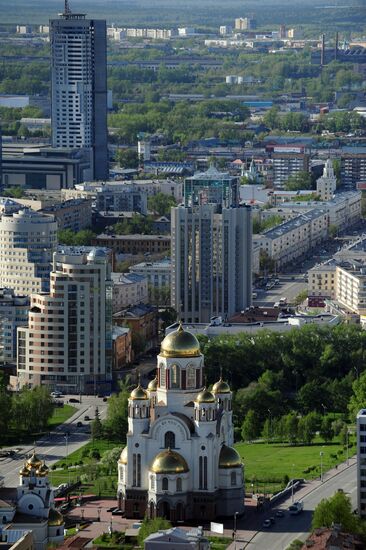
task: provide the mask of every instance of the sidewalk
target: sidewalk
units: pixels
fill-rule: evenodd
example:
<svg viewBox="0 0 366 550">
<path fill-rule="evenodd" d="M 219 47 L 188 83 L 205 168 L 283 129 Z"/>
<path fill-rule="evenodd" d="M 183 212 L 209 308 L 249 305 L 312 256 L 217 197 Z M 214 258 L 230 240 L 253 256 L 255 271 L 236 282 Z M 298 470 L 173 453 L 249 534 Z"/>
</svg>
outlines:
<svg viewBox="0 0 366 550">
<path fill-rule="evenodd" d="M 227 550 L 237 550 L 250 542 L 261 528 L 263 522 L 264 516 L 268 515 L 270 508 L 265 511 L 258 512 L 255 510 L 248 510 L 247 514 L 247 509 L 244 517 L 238 519 L 237 538 L 236 549 L 235 546 L 235 542 L 231 543 Z M 356 456 L 349 458 L 349 465 L 347 461 L 342 463 L 323 474 L 323 482 L 321 482 L 319 478 L 307 482 L 302 488 L 295 492 L 294 496 L 295 500 L 301 500 L 325 482 L 333 478 L 356 463 Z M 281 508 L 286 509 L 291 503 L 291 495 L 290 497 L 278 502 L 274 504 L 272 508 Z M 245 529 L 244 525 L 251 525 L 251 529 Z M 232 536 L 232 532 L 227 531 L 229 534 L 224 533 L 227 536 Z"/>
</svg>

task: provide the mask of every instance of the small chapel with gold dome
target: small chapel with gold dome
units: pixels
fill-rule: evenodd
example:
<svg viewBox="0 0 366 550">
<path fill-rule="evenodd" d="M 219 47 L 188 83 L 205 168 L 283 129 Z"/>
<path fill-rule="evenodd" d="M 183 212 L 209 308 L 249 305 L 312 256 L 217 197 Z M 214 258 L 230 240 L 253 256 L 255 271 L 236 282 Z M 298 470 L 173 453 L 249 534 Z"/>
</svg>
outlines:
<svg viewBox="0 0 366 550">
<path fill-rule="evenodd" d="M 229 386 L 221 377 L 210 392 L 203 383 L 204 360 L 197 338 L 180 325 L 177 330 L 166 336 L 161 345 L 161 349 L 157 359 L 157 375 L 145 390 L 140 384 L 131 392 L 128 404 L 128 423 L 127 444 L 121 454 L 118 464 L 118 496 L 120 508 L 127 518 L 137 518 L 162 516 L 174 522 L 194 519 L 210 521 L 218 517 L 231 516 L 237 511 L 240 515 L 244 510 L 244 473 L 241 458 L 233 447 L 232 394 Z"/>
</svg>

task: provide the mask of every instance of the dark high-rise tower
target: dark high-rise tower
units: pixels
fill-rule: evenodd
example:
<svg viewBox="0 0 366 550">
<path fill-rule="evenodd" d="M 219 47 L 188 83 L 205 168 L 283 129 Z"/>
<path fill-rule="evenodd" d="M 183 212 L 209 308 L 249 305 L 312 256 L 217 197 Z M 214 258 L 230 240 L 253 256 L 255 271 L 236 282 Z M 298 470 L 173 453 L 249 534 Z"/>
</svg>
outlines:
<svg viewBox="0 0 366 550">
<path fill-rule="evenodd" d="M 51 52 L 52 60 L 52 141 L 54 147 L 89 148 L 93 151 L 93 169 L 95 179 L 102 180 L 108 178 L 107 127 L 107 85 L 106 62 L 106 21 L 87 19 L 85 14 L 71 12 L 69 5 L 66 0 L 64 12 L 59 14 L 59 18 L 50 21 Z"/>
</svg>

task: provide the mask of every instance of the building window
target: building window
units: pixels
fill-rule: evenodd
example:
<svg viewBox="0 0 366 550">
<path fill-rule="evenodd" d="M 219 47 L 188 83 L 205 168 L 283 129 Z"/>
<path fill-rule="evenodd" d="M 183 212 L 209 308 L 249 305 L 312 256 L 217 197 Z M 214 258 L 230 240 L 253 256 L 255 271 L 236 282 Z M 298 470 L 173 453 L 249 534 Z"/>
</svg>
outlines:
<svg viewBox="0 0 366 550">
<path fill-rule="evenodd" d="M 196 376 L 195 372 L 196 370 L 191 364 L 187 369 L 187 388 L 195 388 L 196 382 Z"/>
<path fill-rule="evenodd" d="M 175 434 L 171 431 L 169 431 L 165 433 L 164 443 L 164 447 L 174 449 L 175 447 Z"/>
<path fill-rule="evenodd" d="M 176 483 L 176 491 L 178 492 L 182 492 L 182 480 L 181 478 L 177 478 Z"/>
<path fill-rule="evenodd" d="M 162 481 L 162 490 L 164 491 L 168 491 L 169 485 L 169 483 L 168 478 L 163 478 Z"/>
<path fill-rule="evenodd" d="M 231 486 L 235 486 L 236 484 L 236 472 L 231 472 Z"/>
<path fill-rule="evenodd" d="M 155 491 L 155 486 L 156 488 L 155 482 L 155 478 L 152 474 L 150 477 L 150 487 L 152 491 Z"/>
<path fill-rule="evenodd" d="M 166 370 L 165 366 L 164 366 L 160 368 L 160 386 L 163 388 L 167 387 L 166 386 Z"/>
<path fill-rule="evenodd" d="M 171 388 L 180 388 L 180 369 L 178 365 L 175 364 L 171 366 Z"/>
</svg>

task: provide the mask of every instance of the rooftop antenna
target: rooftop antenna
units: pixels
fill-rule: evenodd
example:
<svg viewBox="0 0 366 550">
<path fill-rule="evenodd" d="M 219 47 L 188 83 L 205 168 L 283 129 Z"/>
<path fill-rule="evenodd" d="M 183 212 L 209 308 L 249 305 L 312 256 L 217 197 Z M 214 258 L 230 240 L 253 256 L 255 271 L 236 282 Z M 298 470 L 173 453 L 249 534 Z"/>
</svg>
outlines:
<svg viewBox="0 0 366 550">
<path fill-rule="evenodd" d="M 71 14 L 71 10 L 69 5 L 69 1 L 67 0 L 65 0 L 64 14 L 67 15 Z"/>
</svg>

